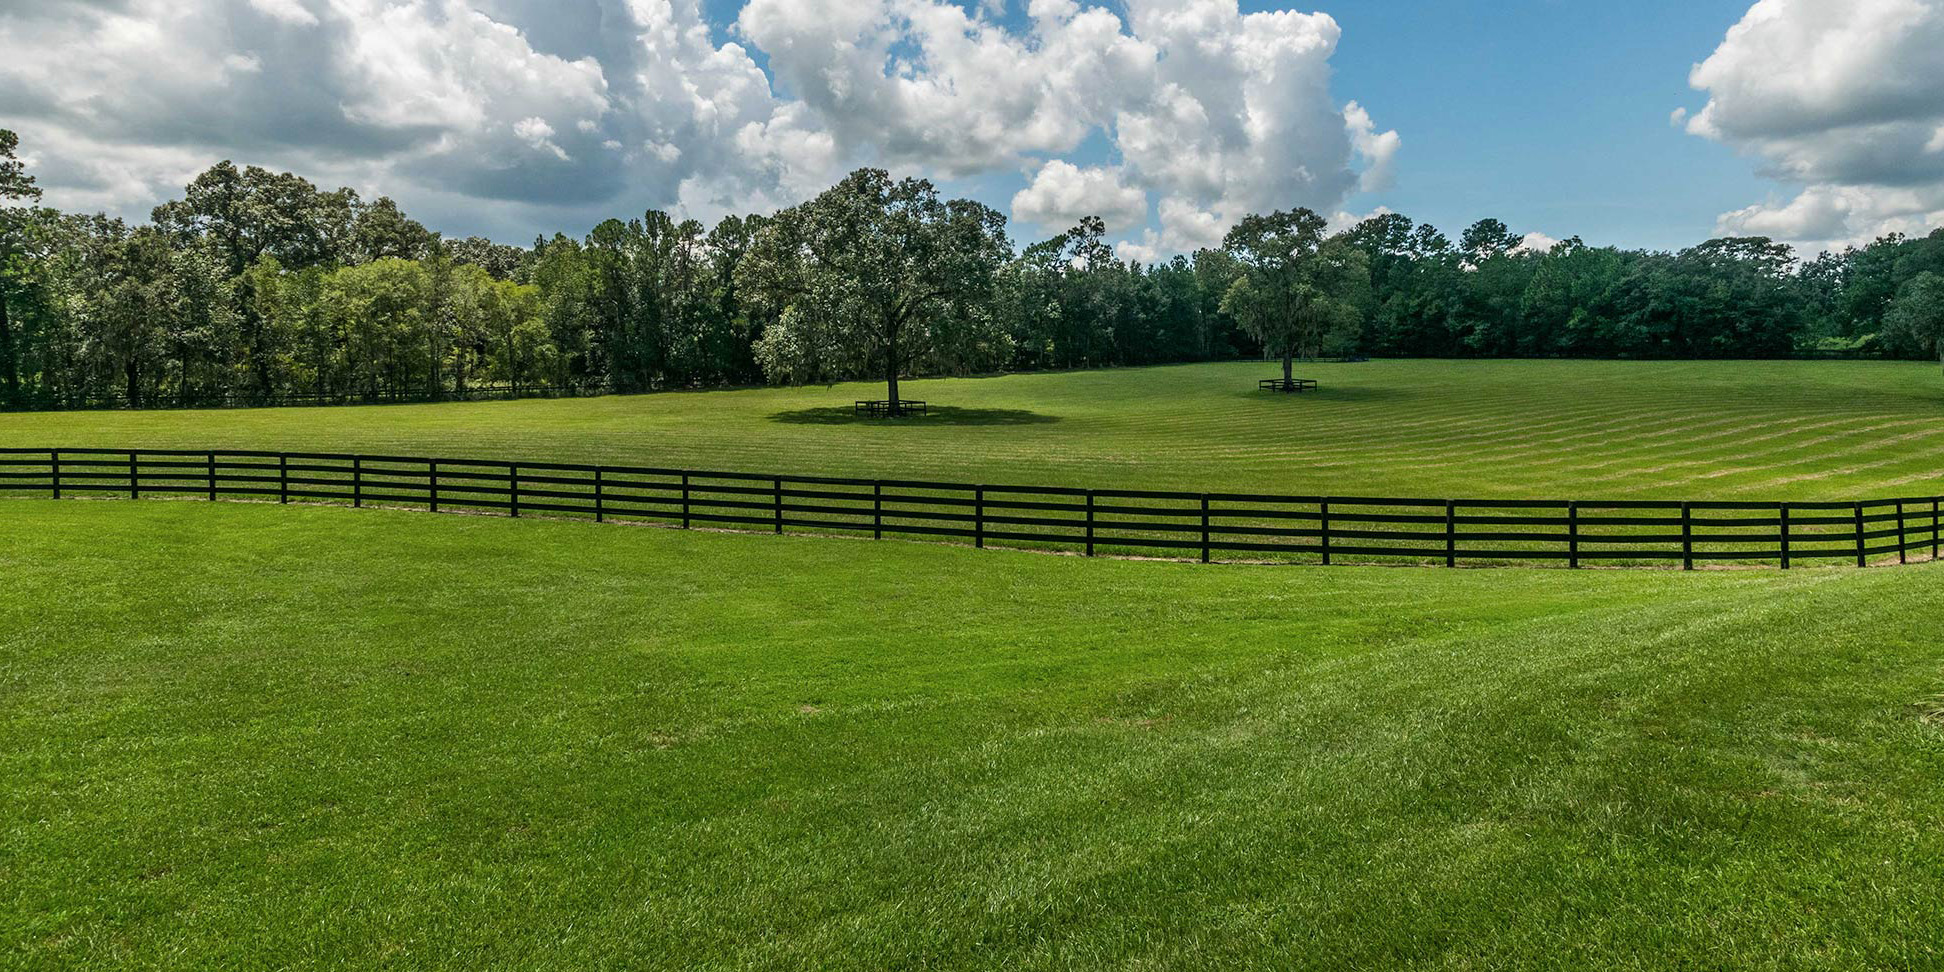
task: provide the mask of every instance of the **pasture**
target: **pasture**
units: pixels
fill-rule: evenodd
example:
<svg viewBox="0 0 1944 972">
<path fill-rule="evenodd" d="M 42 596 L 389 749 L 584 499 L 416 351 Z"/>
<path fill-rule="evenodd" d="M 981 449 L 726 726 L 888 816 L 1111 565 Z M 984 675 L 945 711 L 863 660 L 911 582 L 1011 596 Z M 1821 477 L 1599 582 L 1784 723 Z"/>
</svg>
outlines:
<svg viewBox="0 0 1944 972">
<path fill-rule="evenodd" d="M 1049 557 L 925 546 L 597 527 L 591 524 L 237 504 L 0 500 L 0 646 L 6 659 L 0 741 L 0 966 L 11 968 L 1326 968 L 1916 968 L 1938 964 L 1944 881 L 1944 727 L 1939 727 L 1938 570 L 1717 573 L 1260 569 Z"/>
<path fill-rule="evenodd" d="M 52 413 L 0 415 L 0 446 L 279 449 L 614 463 L 711 470 L 1059 486 L 1469 498 L 1846 500 L 1937 492 L 1939 450 L 1944 448 L 1944 384 L 1933 365 L 1897 362 L 1418 361 L 1307 365 L 1301 372 L 1323 382 L 1319 392 L 1284 396 L 1254 389 L 1276 366 L 1253 362 L 905 382 L 904 395 L 932 401 L 936 414 L 889 422 L 852 416 L 852 400 L 883 396 L 879 384 L 658 394 L 590 399 L 256 410 Z"/>
<path fill-rule="evenodd" d="M 1944 563 L 1890 570 L 1616 571 L 1211 567 L 807 536 L 758 536 L 304 505 L 0 497 L 0 968 L 1299 969 L 1921 968 L 1944 959 L 1944 658 L 1936 648 Z M 1077 486 L 1493 497 L 1846 499 L 1937 491 L 1944 387 L 1929 366 L 1882 363 L 1413 362 L 1310 366 L 1323 389 L 1297 397 L 1254 392 L 1263 363 L 909 382 L 906 393 L 944 407 L 928 418 L 870 422 L 848 414 L 872 384 L 550 401 L 310 409 L 0 415 L 0 446 L 331 450 Z"/>
</svg>

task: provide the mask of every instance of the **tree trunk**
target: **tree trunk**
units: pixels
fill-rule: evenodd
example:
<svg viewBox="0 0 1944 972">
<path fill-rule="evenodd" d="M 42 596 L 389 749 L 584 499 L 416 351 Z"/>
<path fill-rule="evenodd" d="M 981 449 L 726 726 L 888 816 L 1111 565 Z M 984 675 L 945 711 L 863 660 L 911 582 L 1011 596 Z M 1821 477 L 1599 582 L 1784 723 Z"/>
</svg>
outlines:
<svg viewBox="0 0 1944 972">
<path fill-rule="evenodd" d="M 901 415 L 903 411 L 900 401 L 898 384 L 900 365 L 895 340 L 887 346 L 887 384 L 888 388 L 887 415 L 893 417 Z"/>
<path fill-rule="evenodd" d="M 266 323 L 253 306 L 257 293 L 245 279 L 233 299 L 242 319 L 241 331 L 245 336 L 245 353 L 248 358 L 248 370 L 254 381 L 254 388 L 247 391 L 253 404 L 264 404 L 270 401 L 274 393 L 269 367 L 270 356 L 266 347 Z M 232 273 L 232 280 L 238 275 Z"/>
<path fill-rule="evenodd" d="M 1293 372 L 1293 361 L 1294 351 L 1291 349 L 1285 351 L 1282 361 L 1283 369 L 1283 378 L 1286 385 L 1292 380 Z"/>
<path fill-rule="evenodd" d="M 18 358 L 13 332 L 4 295 L 0 295 L 0 377 L 4 378 L 4 400 L 10 404 L 18 404 L 20 400 Z"/>
<path fill-rule="evenodd" d="M 440 367 L 440 357 L 438 341 L 436 335 L 428 337 L 429 370 L 427 392 L 430 399 L 436 401 L 442 399 L 442 379 Z"/>
</svg>

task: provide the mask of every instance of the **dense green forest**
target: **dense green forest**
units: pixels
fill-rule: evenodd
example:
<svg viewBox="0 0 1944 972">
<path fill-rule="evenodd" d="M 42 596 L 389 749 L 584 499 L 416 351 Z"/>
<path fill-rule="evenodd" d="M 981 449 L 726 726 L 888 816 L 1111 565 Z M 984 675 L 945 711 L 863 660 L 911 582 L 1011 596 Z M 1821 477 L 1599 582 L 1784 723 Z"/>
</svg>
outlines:
<svg viewBox="0 0 1944 972">
<path fill-rule="evenodd" d="M 1719 239 L 1674 253 L 1589 246 L 1576 238 L 1535 253 L 1499 220 L 1481 220 L 1453 239 L 1397 214 L 1380 215 L 1333 236 L 1307 211 L 1249 217 L 1222 246 L 1149 266 L 1117 259 L 1098 219 L 1016 250 L 1000 214 L 972 200 L 943 200 L 930 184 L 864 169 L 815 199 L 770 216 L 727 217 L 712 228 L 658 212 L 599 224 L 582 239 L 559 234 L 524 248 L 474 238 L 447 241 L 383 198 L 367 201 L 352 189 L 321 190 L 300 176 L 221 162 L 139 224 L 45 208 L 11 132 L 0 132 L 0 406 L 32 408 L 389 400 L 534 393 L 574 394 L 899 375 L 1143 364 L 1257 355 L 1528 356 L 1675 358 L 1776 357 L 1817 350 L 1928 358 L 1944 351 L 1944 230 L 1799 261 L 1789 247 L 1764 239 Z"/>
</svg>

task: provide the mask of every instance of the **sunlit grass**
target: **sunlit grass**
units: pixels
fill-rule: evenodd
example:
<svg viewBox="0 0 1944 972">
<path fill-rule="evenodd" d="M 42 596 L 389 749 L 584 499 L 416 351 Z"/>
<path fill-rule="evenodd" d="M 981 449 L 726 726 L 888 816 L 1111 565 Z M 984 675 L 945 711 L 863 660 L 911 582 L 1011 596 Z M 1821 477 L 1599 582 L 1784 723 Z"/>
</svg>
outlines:
<svg viewBox="0 0 1944 972">
<path fill-rule="evenodd" d="M 1944 613 L 1938 569 L 1699 573 L 1254 568 L 1089 560 L 900 543 L 694 533 L 561 522 L 238 504 L 0 500 L 0 968 L 1179 968 L 1925 968 L 1944 959 L 1944 731 L 1929 718 L 1944 684 L 1935 620 Z M 558 406 L 648 408 L 644 399 Z"/>
<path fill-rule="evenodd" d="M 1381 361 L 1305 366 L 1323 388 L 1302 396 L 1257 392 L 1254 381 L 1274 365 L 1243 363 L 909 382 L 905 392 L 942 408 L 930 417 L 891 421 L 856 419 L 850 401 L 883 394 L 875 385 L 680 393 L 574 400 L 306 409 L 0 415 L 0 446 L 272 448 L 637 464 L 713 470 L 945 479 L 960 482 L 1473 498 L 1848 499 L 1943 492 L 1936 457 L 1944 447 L 1944 385 L 1931 366 L 1916 363 L 1784 362 Z"/>
</svg>

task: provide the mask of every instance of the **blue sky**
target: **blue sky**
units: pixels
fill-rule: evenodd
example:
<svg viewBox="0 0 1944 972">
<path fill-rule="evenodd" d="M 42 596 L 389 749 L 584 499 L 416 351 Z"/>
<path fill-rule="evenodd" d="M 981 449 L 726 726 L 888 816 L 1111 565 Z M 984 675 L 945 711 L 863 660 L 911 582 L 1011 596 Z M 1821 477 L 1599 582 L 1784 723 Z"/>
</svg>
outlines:
<svg viewBox="0 0 1944 972">
<path fill-rule="evenodd" d="M 1394 190 L 1354 197 L 1349 208 L 1360 213 L 1380 204 L 1453 232 L 1480 216 L 1496 216 L 1517 229 L 1641 247 L 1676 248 L 1705 239 L 1714 232 L 1716 215 L 1761 199 L 1774 187 L 1756 176 L 1756 163 L 1717 143 L 1688 134 L 1668 122 L 1675 107 L 1698 108 L 1706 99 L 1687 82 L 1691 67 L 1709 55 L 1748 6 L 1735 0 L 1639 0 L 1621 5 L 1548 0 L 1429 0 L 1401 3 L 1372 0 L 1332 0 L 1328 10 L 1345 31 L 1335 59 L 1337 95 L 1361 101 L 1383 127 L 1398 129 L 1404 140 Z"/>
<path fill-rule="evenodd" d="M 1748 8 L 1747 0 L 1640 0 L 1627 4 L 1597 4 L 1559 0 L 1330 0 L 1312 8 L 1330 14 L 1344 30 L 1333 63 L 1332 93 L 1339 102 L 1359 101 L 1382 129 L 1396 129 L 1404 140 L 1392 189 L 1351 195 L 1343 208 L 1360 215 L 1383 207 L 1438 226 L 1453 237 L 1478 218 L 1497 217 L 1516 230 L 1632 247 L 1678 249 L 1711 238 L 1718 215 L 1772 195 L 1777 185 L 1758 176 L 1756 163 L 1719 143 L 1691 135 L 1669 122 L 1676 107 L 1699 108 L 1707 98 L 1689 85 L 1690 68 L 1708 56 Z M 1010 172 L 961 182 L 958 187 L 995 200 L 1009 198 L 1026 180 Z M 1113 156 L 1104 139 L 1095 138 L 1070 160 L 1105 161 Z M 1242 2 L 1246 12 L 1286 9 L 1286 4 Z M 1023 21 L 1015 4 L 1007 21 Z"/>
<path fill-rule="evenodd" d="M 1637 247 L 1678 249 L 1720 234 L 1774 236 L 1809 254 L 1889 232 L 1926 233 L 1944 216 L 1944 0 L 1639 0 L 1625 5 L 1552 0 L 1323 0 L 1320 7 L 1239 0 L 74 0 L 0 7 L 0 127 L 15 129 L 52 206 L 139 218 L 216 160 L 260 165 L 387 196 L 439 231 L 519 242 L 657 208 L 703 219 L 792 205 L 862 164 L 927 177 L 1009 214 L 1017 241 L 1038 239 L 1100 214 L 1125 255 L 1148 260 L 1213 244 L 1241 214 L 1302 205 L 1342 218 L 1388 208 L 1456 234 L 1487 215 L 1523 233 Z"/>
<path fill-rule="evenodd" d="M 1773 195 L 1778 185 L 1757 175 L 1758 163 L 1715 141 L 1693 136 L 1669 121 L 1675 108 L 1698 109 L 1707 99 L 1689 85 L 1690 69 L 1710 55 L 1749 7 L 1747 0 L 1645 0 L 1619 5 L 1549 0 L 1331 0 L 1292 8 L 1327 12 L 1343 29 L 1334 59 L 1333 97 L 1363 104 L 1381 129 L 1395 129 L 1403 139 L 1392 189 L 1350 195 L 1343 208 L 1357 215 L 1384 208 L 1435 224 L 1453 237 L 1479 218 L 1498 217 L 1516 230 L 1632 247 L 1678 249 L 1712 237 L 1718 215 Z M 953 188 L 1003 202 L 1026 183 L 1016 172 L 955 181 Z M 1111 145 L 1098 136 L 1067 158 L 1078 163 L 1112 161 Z M 742 3 L 719 0 L 711 5 L 719 23 L 729 24 Z M 1243 12 L 1292 9 L 1285 4 L 1244 0 Z M 1014 3 L 1003 20 L 1023 27 L 1022 6 Z"/>
</svg>

